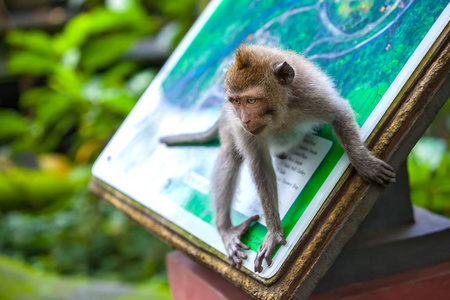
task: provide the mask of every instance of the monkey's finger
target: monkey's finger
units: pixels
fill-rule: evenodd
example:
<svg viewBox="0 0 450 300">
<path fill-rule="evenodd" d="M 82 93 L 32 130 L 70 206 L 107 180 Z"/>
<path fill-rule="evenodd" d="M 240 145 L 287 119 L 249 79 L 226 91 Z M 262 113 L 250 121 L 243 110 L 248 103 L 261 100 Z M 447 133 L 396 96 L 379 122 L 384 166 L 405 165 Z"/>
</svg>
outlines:
<svg viewBox="0 0 450 300">
<path fill-rule="evenodd" d="M 245 257 L 246 259 L 246 255 L 241 251 L 240 250 L 238 244 L 234 243 L 231 243 L 229 246 L 230 254 L 231 252 L 230 256 L 234 263 L 238 264 L 238 265 L 242 263 L 241 258 L 240 260 L 239 256 L 243 258 Z"/>
<path fill-rule="evenodd" d="M 373 182 L 374 181 L 378 184 L 382 186 L 386 184 L 385 183 L 382 178 L 381 178 L 377 176 L 373 178 Z"/>
<path fill-rule="evenodd" d="M 255 272 L 260 273 L 263 271 L 262 262 L 262 257 L 260 260 L 259 258 L 256 262 L 255 260 L 255 265 L 254 270 Z"/>
<path fill-rule="evenodd" d="M 232 255 L 228 255 L 228 258 L 230 262 L 230 266 L 232 267 L 236 267 L 234 266 L 236 265 L 232 257 Z"/>
<path fill-rule="evenodd" d="M 395 182 L 395 178 L 391 177 L 387 175 L 383 172 L 381 173 L 380 173 L 379 177 L 381 177 L 384 182 L 387 183 L 391 182 Z"/>
<path fill-rule="evenodd" d="M 259 218 L 259 215 L 255 215 L 251 217 L 247 220 L 244 222 L 248 222 L 250 224 L 255 221 L 259 220 L 260 216 Z"/>
<path fill-rule="evenodd" d="M 254 270 L 256 273 L 261 273 L 263 270 L 262 266 L 258 266 L 257 268 L 256 264 Z"/>
<path fill-rule="evenodd" d="M 233 261 L 234 261 L 236 265 L 240 265 L 242 264 L 242 260 L 236 255 L 236 253 L 231 257 L 233 257 Z"/>
<path fill-rule="evenodd" d="M 245 253 L 239 250 L 237 251 L 239 252 L 237 252 L 240 257 L 240 258 L 245 259 L 249 258 L 248 257 Z"/>
<path fill-rule="evenodd" d="M 236 244 L 233 243 L 229 245 L 230 251 L 231 254 L 229 255 L 234 255 L 238 249 L 236 245 Z"/>
<path fill-rule="evenodd" d="M 257 272 L 261 272 L 258 270 L 260 270 L 262 262 L 262 258 L 260 257 L 260 253 L 259 251 L 255 259 L 254 264 L 254 271 Z"/>
<path fill-rule="evenodd" d="M 239 241 L 238 246 L 243 249 L 245 250 L 249 250 L 251 248 L 247 245 L 246 245 Z"/>
<path fill-rule="evenodd" d="M 232 250 L 235 256 L 239 256 L 240 258 L 247 259 L 247 255 L 241 251 L 239 247 L 241 246 L 238 244 L 233 244 L 231 247 Z"/>
<path fill-rule="evenodd" d="M 386 176 L 387 176 L 391 178 L 395 178 L 396 177 L 396 173 L 386 169 L 385 169 L 381 172 Z"/>
<path fill-rule="evenodd" d="M 263 269 L 262 264 L 263 260 L 267 250 L 265 247 L 261 247 L 263 248 L 258 252 L 254 262 L 255 264 L 255 272 L 262 272 Z"/>
<path fill-rule="evenodd" d="M 394 170 L 392 166 L 391 166 L 387 163 L 383 161 L 381 161 L 384 168 L 392 172 L 394 172 Z"/>
<path fill-rule="evenodd" d="M 266 253 L 268 254 L 265 255 L 265 259 L 267 263 L 268 267 L 271 267 L 273 263 L 272 259 L 271 258 L 271 254 Z"/>
</svg>

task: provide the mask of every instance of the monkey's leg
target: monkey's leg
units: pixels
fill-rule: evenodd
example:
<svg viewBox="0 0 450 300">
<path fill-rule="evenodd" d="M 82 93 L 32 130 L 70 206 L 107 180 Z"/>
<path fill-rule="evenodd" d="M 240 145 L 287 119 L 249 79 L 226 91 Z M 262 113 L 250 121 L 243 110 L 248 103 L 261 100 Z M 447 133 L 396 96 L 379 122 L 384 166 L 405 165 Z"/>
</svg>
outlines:
<svg viewBox="0 0 450 300">
<path fill-rule="evenodd" d="M 254 272 L 262 272 L 263 268 L 262 265 L 264 258 L 269 266 L 272 266 L 272 261 L 271 256 L 279 244 L 283 245 L 287 244 L 284 238 L 284 230 L 282 226 L 279 214 L 276 175 L 274 170 L 269 152 L 263 149 L 259 150 L 255 149 L 254 158 L 250 160 L 250 166 L 262 205 L 266 221 L 268 232 L 261 246 L 260 247 L 255 260 Z"/>
<path fill-rule="evenodd" d="M 215 165 L 213 181 L 213 192 L 216 214 L 216 224 L 224 244 L 230 264 L 234 267 L 237 264 L 241 264 L 243 259 L 247 258 L 242 249 L 248 250 L 251 249 L 240 241 L 241 237 L 248 229 L 251 223 L 260 219 L 257 215 L 250 218 L 239 225 L 235 226 L 232 225 L 230 214 L 231 210 L 231 204 L 236 186 L 236 183 L 240 167 L 242 163 L 242 157 L 237 153 L 232 145 L 223 143 L 220 148 L 220 153 Z"/>
<path fill-rule="evenodd" d="M 395 182 L 395 173 L 393 168 L 385 162 L 373 156 L 364 145 L 359 133 L 359 128 L 355 120 L 351 111 L 344 111 L 339 114 L 331 124 L 334 131 L 348 155 L 351 162 L 361 177 L 369 183 L 374 182 L 382 186 Z"/>
</svg>

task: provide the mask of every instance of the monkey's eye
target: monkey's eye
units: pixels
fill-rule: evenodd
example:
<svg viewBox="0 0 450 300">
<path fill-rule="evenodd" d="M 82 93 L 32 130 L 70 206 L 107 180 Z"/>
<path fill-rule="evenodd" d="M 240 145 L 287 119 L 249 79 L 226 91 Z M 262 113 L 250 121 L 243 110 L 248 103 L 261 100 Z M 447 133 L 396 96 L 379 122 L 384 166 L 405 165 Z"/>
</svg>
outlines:
<svg viewBox="0 0 450 300">
<path fill-rule="evenodd" d="M 240 104 L 240 99 L 238 98 L 233 98 L 235 99 L 230 99 L 231 102 L 235 104 Z"/>
<path fill-rule="evenodd" d="M 258 101 L 254 98 L 248 98 L 247 101 L 247 103 L 252 104 L 254 104 Z"/>
</svg>

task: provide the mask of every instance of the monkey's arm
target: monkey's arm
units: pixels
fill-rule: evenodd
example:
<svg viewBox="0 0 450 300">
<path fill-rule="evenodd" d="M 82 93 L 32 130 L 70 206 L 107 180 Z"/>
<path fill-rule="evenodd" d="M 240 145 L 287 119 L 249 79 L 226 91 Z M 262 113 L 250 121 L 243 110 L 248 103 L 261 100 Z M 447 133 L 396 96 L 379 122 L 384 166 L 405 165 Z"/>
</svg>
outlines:
<svg viewBox="0 0 450 300">
<path fill-rule="evenodd" d="M 285 245 L 284 232 L 280 219 L 278 206 L 277 183 L 276 176 L 268 149 L 265 147 L 261 147 L 255 146 L 249 160 L 250 167 L 257 189 L 263 209 L 268 231 L 266 236 L 257 254 L 255 261 L 255 272 L 262 272 L 263 268 L 262 265 L 264 258 L 270 267 L 272 263 L 271 256 L 279 244 Z"/>
<path fill-rule="evenodd" d="M 353 111 L 346 102 L 336 113 L 332 122 L 331 123 L 333 129 L 341 144 L 347 153 L 351 162 L 361 177 L 369 183 L 374 182 L 380 185 L 385 186 L 389 183 L 395 182 L 395 174 L 393 168 L 388 164 L 372 155 L 368 150 L 363 143 L 359 132 L 359 128 L 355 120 Z"/>
<path fill-rule="evenodd" d="M 239 225 L 233 227 L 230 216 L 231 206 L 234 193 L 236 187 L 236 183 L 240 167 L 242 163 L 242 158 L 232 145 L 230 140 L 225 139 L 221 145 L 219 155 L 215 165 L 213 179 L 213 193 L 216 215 L 216 224 L 224 244 L 231 267 L 242 263 L 242 259 L 248 258 L 242 251 L 242 249 L 248 250 L 251 249 L 240 241 L 241 236 L 247 231 L 251 223 L 258 220 L 260 216 L 253 216 Z"/>
<path fill-rule="evenodd" d="M 205 132 L 188 134 L 172 135 L 159 138 L 161 142 L 169 146 L 183 145 L 194 144 L 204 144 L 214 140 L 218 137 L 219 120 L 214 125 Z"/>
</svg>

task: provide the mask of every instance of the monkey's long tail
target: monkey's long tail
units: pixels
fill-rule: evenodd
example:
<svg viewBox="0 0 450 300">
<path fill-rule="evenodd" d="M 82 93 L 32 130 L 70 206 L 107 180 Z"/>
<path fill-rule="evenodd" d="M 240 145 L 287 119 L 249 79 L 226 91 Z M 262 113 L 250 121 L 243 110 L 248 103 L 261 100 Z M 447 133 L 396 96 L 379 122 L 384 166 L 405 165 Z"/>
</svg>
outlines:
<svg viewBox="0 0 450 300">
<path fill-rule="evenodd" d="M 217 121 L 214 125 L 205 132 L 185 134 L 165 136 L 160 138 L 160 142 L 161 142 L 169 146 L 185 145 L 194 144 L 204 144 L 212 141 L 218 137 L 219 121 Z"/>
</svg>

